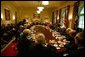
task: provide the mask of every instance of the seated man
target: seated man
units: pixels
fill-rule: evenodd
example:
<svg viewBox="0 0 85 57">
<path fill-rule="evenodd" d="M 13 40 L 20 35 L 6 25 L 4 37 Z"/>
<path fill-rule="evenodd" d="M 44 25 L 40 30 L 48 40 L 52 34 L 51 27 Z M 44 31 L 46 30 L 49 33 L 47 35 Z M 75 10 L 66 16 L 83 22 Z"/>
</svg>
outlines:
<svg viewBox="0 0 85 57">
<path fill-rule="evenodd" d="M 18 46 L 19 54 L 17 55 L 22 56 L 27 56 L 28 54 L 29 48 L 31 44 L 31 35 L 30 37 L 31 31 L 28 29 L 24 29 L 22 33 L 20 34 Z"/>
<path fill-rule="evenodd" d="M 32 49 L 30 49 L 31 51 L 30 51 L 30 56 L 56 56 L 56 55 L 54 55 L 54 53 L 53 52 L 54 52 L 54 49 L 52 49 L 51 47 L 48 48 L 46 45 L 45 35 L 41 33 L 36 34 L 36 36 L 35 36 L 36 39 L 35 39 L 36 41 L 35 41 L 35 46 Z M 53 50 L 53 51 L 52 50 Z M 55 51 L 56 51 L 56 50 Z"/>
<path fill-rule="evenodd" d="M 84 51 L 84 33 L 83 32 L 79 32 L 74 38 L 76 46 L 77 46 L 77 50 L 74 51 L 74 50 L 71 51 L 69 55 L 72 56 L 85 56 Z"/>
</svg>

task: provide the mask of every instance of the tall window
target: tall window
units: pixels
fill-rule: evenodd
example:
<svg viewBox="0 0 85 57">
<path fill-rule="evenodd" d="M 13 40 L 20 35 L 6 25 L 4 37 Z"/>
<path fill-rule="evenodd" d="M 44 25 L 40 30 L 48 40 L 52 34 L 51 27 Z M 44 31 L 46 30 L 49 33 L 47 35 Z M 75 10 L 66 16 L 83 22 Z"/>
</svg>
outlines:
<svg viewBox="0 0 85 57">
<path fill-rule="evenodd" d="M 68 22 L 68 17 L 69 9 L 69 5 L 66 7 L 62 8 L 61 13 L 61 22 L 60 22 L 62 26 L 66 27 L 67 28 L 69 23 Z"/>
<path fill-rule="evenodd" d="M 62 26 L 66 26 L 64 25 L 65 13 L 65 8 L 63 8 L 61 12 L 61 22 L 60 22 Z"/>
<path fill-rule="evenodd" d="M 84 6 L 80 5 L 79 10 L 79 20 L 78 27 L 82 29 L 84 29 Z"/>
</svg>

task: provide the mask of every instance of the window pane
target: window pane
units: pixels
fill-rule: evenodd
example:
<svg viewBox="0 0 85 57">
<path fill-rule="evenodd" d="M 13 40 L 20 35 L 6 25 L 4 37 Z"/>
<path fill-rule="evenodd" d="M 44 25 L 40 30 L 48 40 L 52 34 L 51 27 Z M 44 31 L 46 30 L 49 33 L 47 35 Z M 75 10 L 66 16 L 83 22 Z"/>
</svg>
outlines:
<svg viewBox="0 0 85 57">
<path fill-rule="evenodd" d="M 83 8 L 80 13 L 80 14 L 84 14 L 84 6 Z"/>
<path fill-rule="evenodd" d="M 79 26 L 77 27 L 84 29 L 84 16 L 80 16 L 79 19 Z"/>
</svg>

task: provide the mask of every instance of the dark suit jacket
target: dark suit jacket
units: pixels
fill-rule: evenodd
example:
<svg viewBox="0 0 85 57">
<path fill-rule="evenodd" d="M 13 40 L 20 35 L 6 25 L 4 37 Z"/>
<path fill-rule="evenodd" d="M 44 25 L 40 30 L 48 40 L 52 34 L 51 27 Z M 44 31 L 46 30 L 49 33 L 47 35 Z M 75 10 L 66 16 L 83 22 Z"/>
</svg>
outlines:
<svg viewBox="0 0 85 57">
<path fill-rule="evenodd" d="M 69 56 L 85 56 L 84 52 L 84 48 L 82 48 L 75 50 L 71 50 L 69 54 Z"/>
<path fill-rule="evenodd" d="M 30 52 L 30 56 L 41 56 L 39 57 L 44 56 L 55 56 L 52 52 L 52 50 L 51 50 L 47 47 L 42 46 L 44 45 L 38 44 L 36 45 L 32 48 Z M 57 54 L 56 53 L 56 55 L 57 55 Z"/>
</svg>

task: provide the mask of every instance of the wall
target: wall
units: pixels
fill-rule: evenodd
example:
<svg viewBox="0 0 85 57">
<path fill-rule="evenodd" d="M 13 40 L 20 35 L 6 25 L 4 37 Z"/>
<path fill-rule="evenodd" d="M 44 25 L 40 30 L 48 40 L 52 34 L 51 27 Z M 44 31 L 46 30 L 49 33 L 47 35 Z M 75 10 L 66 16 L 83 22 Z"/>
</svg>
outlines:
<svg viewBox="0 0 85 57">
<path fill-rule="evenodd" d="M 30 20 L 34 19 L 33 16 L 33 14 L 35 14 L 37 10 L 37 8 L 16 8 L 11 2 L 5 1 L 3 2 L 2 0 L 1 5 L 1 14 L 3 15 L 3 19 L 1 20 L 1 24 L 15 23 L 15 20 L 13 20 L 13 15 L 15 15 L 15 10 L 17 13 L 17 22 L 21 21 L 22 19 L 27 18 L 30 22 Z M 46 8 L 41 12 L 40 17 L 40 19 L 46 20 L 47 19 L 50 21 L 52 21 L 52 14 L 53 8 L 47 8 L 46 10 Z M 7 8 L 10 10 L 10 20 L 8 22 L 5 18 L 5 13 L 4 9 Z"/>
<path fill-rule="evenodd" d="M 6 24 L 7 25 L 9 23 L 15 23 L 15 19 L 14 21 L 13 16 L 15 17 L 15 13 L 16 9 L 11 3 L 7 2 L 3 1 L 5 2 L 1 1 L 1 13 L 2 17 L 1 24 Z M 10 20 L 8 22 L 5 18 L 5 13 L 4 9 L 9 9 L 10 11 Z"/>
<path fill-rule="evenodd" d="M 31 21 L 33 18 L 34 20 L 33 14 L 36 14 L 37 12 L 36 13 L 37 9 L 38 8 L 20 8 L 20 10 L 18 12 L 18 18 L 19 20 L 17 21 L 20 21 L 25 18 L 26 18 Z M 52 9 L 47 9 L 45 8 L 40 14 L 40 19 L 41 19 L 45 20 L 46 18 L 50 20 L 51 22 L 52 17 L 51 19 L 52 15 Z"/>
<path fill-rule="evenodd" d="M 34 13 L 36 9 L 34 8 L 20 8 L 20 10 L 18 12 L 18 18 L 19 20 L 17 21 L 20 21 L 25 18 L 30 19 L 32 19 L 33 15 L 33 13 Z"/>
</svg>

